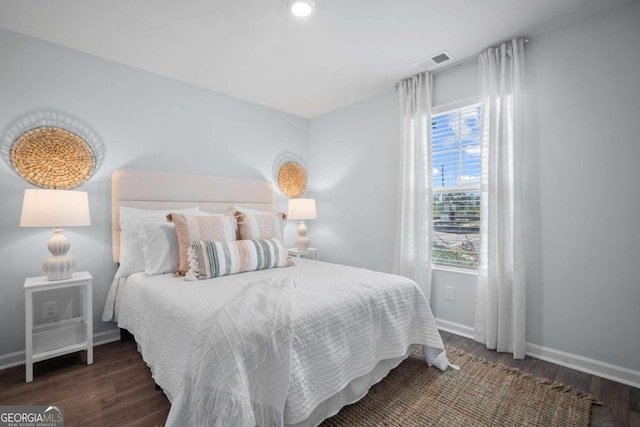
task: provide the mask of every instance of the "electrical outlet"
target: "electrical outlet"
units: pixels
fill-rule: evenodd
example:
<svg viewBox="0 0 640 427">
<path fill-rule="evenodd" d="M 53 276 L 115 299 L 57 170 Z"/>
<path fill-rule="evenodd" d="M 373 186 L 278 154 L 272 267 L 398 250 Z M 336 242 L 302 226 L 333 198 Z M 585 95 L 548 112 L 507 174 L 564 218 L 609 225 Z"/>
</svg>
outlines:
<svg viewBox="0 0 640 427">
<path fill-rule="evenodd" d="M 453 286 L 445 286 L 445 299 L 447 300 L 454 301 L 455 299 L 455 291 Z"/>
<path fill-rule="evenodd" d="M 58 302 L 56 301 L 54 302 L 48 302 L 43 304 L 43 320 L 53 320 L 57 318 L 58 314 Z"/>
</svg>

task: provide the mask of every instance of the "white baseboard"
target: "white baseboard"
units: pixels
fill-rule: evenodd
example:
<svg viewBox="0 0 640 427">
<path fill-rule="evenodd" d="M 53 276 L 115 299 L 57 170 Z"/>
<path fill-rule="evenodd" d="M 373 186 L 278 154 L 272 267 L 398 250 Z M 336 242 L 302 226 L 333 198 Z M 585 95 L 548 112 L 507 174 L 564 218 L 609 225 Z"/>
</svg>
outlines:
<svg viewBox="0 0 640 427">
<path fill-rule="evenodd" d="M 633 370 L 590 358 L 530 343 L 526 343 L 526 355 L 535 358 L 607 379 L 637 388 L 640 388 L 640 371 Z M 436 322 L 438 329 L 461 336 L 466 338 L 473 339 L 474 329 L 468 326 L 445 320 L 436 318 Z"/>
<path fill-rule="evenodd" d="M 120 339 L 120 330 L 121 329 L 118 328 L 105 331 L 94 334 L 93 343 L 94 341 L 94 347 L 100 345 L 112 342 L 119 341 Z"/>
<path fill-rule="evenodd" d="M 23 350 L 18 352 L 8 353 L 0 356 L 0 370 L 16 366 L 25 364 L 25 351 Z"/>
<path fill-rule="evenodd" d="M 25 351 L 23 350 L 18 352 L 8 353 L 0 356 L 0 370 L 25 364 Z M 118 329 L 111 330 L 95 333 L 93 339 L 94 347 L 111 342 L 118 341 L 120 338 L 120 330 Z"/>
<path fill-rule="evenodd" d="M 473 339 L 474 332 L 474 328 L 468 326 L 453 322 L 442 319 L 436 318 L 436 324 L 439 330 L 441 330 L 460 336 L 471 339 Z"/>
<path fill-rule="evenodd" d="M 600 377 L 631 386 L 636 388 L 640 388 L 640 371 L 630 369 L 593 359 L 530 343 L 526 343 L 526 355 L 542 360 Z"/>
</svg>

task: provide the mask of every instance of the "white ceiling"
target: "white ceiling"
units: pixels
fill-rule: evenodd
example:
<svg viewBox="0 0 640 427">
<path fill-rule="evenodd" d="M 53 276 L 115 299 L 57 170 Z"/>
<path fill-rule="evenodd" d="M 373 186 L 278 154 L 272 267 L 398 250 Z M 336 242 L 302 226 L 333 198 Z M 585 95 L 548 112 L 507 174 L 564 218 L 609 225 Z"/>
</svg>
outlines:
<svg viewBox="0 0 640 427">
<path fill-rule="evenodd" d="M 419 72 L 412 63 L 446 49 L 458 60 L 472 56 L 489 46 L 516 36 L 528 36 L 579 20 L 631 1 L 623 0 L 316 0 L 316 13 L 309 19 L 294 18 L 287 10 L 286 0 L 0 0 L 0 27 L 22 33 L 114 61 L 304 117 L 312 117 L 388 90 L 399 80 Z"/>
</svg>

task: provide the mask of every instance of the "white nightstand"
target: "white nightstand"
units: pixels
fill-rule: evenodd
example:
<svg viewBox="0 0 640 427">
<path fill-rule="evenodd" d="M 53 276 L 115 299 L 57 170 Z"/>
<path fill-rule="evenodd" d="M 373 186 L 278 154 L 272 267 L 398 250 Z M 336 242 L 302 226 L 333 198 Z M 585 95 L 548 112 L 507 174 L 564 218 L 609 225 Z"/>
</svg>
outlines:
<svg viewBox="0 0 640 427">
<path fill-rule="evenodd" d="M 33 378 L 33 363 L 54 357 L 83 350 L 87 350 L 87 365 L 93 365 L 92 291 L 92 276 L 87 272 L 78 272 L 73 274 L 71 278 L 57 281 L 49 281 L 46 276 L 32 277 L 26 279 L 24 284 L 25 296 L 25 328 L 26 350 L 26 382 L 31 382 Z M 77 288 L 81 290 L 82 295 L 79 309 L 80 315 L 67 319 L 34 325 L 33 294 L 54 291 L 66 288 Z M 52 301 L 57 301 L 55 294 L 51 294 Z"/>
<path fill-rule="evenodd" d="M 288 255 L 292 257 L 297 257 L 315 260 L 320 260 L 319 254 L 320 250 L 317 248 L 309 248 L 306 250 L 301 251 L 295 248 L 287 248 Z"/>
</svg>

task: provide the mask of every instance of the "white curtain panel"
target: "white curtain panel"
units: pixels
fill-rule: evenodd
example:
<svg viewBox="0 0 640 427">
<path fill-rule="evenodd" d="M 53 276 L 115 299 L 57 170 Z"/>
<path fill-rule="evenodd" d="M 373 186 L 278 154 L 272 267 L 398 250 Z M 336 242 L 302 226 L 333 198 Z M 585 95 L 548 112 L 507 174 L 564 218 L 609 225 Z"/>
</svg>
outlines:
<svg viewBox="0 0 640 427">
<path fill-rule="evenodd" d="M 480 92 L 482 168 L 481 193 L 480 255 L 475 314 L 475 339 L 500 352 L 511 352 L 517 360 L 525 357 L 525 288 L 522 232 L 523 132 L 522 128 L 523 114 L 524 40 L 515 40 L 487 50 L 480 55 Z"/>
<path fill-rule="evenodd" d="M 431 244 L 432 194 L 431 175 L 426 173 L 426 164 L 431 164 L 431 79 L 429 73 L 423 73 L 402 81 L 398 85 L 400 104 L 401 147 L 400 184 L 398 196 L 398 210 L 393 272 L 411 279 L 417 283 L 427 299 L 431 300 Z"/>
</svg>

